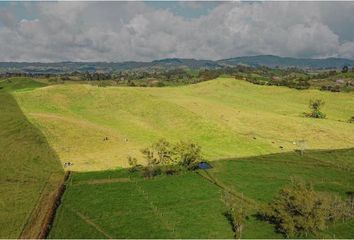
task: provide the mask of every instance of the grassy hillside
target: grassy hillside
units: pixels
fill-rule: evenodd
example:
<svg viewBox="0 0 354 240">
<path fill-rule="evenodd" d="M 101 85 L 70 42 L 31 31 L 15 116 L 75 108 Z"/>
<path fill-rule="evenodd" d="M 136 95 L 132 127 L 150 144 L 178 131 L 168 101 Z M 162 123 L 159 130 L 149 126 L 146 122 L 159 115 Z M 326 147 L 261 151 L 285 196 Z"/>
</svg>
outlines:
<svg viewBox="0 0 354 240">
<path fill-rule="evenodd" d="M 263 238 L 272 239 L 285 237 L 275 231 L 274 226 L 258 219 L 255 215 L 260 204 L 271 201 L 274 195 L 284 186 L 290 183 L 290 179 L 295 177 L 300 178 L 312 183 L 316 190 L 336 194 L 344 199 L 348 198 L 344 192 L 353 191 L 354 173 L 354 148 L 339 150 L 305 152 L 304 157 L 296 153 L 281 153 L 262 156 L 226 160 L 213 162 L 213 168 L 206 171 L 199 170 L 199 174 L 192 172 L 175 176 L 160 176 L 146 181 L 136 173 L 130 173 L 126 170 L 78 173 L 74 173 L 67 185 L 68 189 L 64 197 L 52 230 L 50 234 L 50 238 L 232 238 L 231 226 L 225 215 L 226 209 L 222 201 L 223 188 L 231 191 L 238 200 L 238 207 L 247 206 L 248 216 L 243 233 L 243 238 Z M 328 229 L 316 236 L 308 236 L 314 238 L 354 238 L 354 220 L 344 222 L 340 221 L 330 225 Z"/>
<path fill-rule="evenodd" d="M 45 197 L 40 197 L 49 193 L 56 187 L 57 182 L 61 179 L 63 172 L 58 157 L 47 142 L 45 137 L 27 118 L 22 111 L 13 97 L 11 91 L 21 90 L 31 88 L 38 86 L 36 82 L 25 80 L 26 84 L 22 83 L 22 79 L 14 79 L 11 83 L 7 83 L 5 87 L 0 90 L 0 227 L 0 238 L 18 238 L 27 224 L 31 224 L 30 219 L 31 215 L 39 204 L 43 204 L 41 209 L 44 214 L 47 202 Z M 37 226 L 34 226 L 30 231 L 38 231 Z"/>
<path fill-rule="evenodd" d="M 333 93 L 314 90 L 300 91 L 283 87 L 260 86 L 229 78 L 220 78 L 215 80 L 189 86 L 158 88 L 139 88 L 117 87 L 102 88 L 86 85 L 59 85 L 36 89 L 32 91 L 16 92 L 15 97 L 28 118 L 44 133 L 50 145 L 54 148 L 62 162 L 70 161 L 74 163 L 71 169 L 82 171 L 108 169 L 126 165 L 127 154 L 138 156 L 141 162 L 140 149 L 159 138 L 164 137 L 172 141 L 185 140 L 194 140 L 201 144 L 208 159 L 251 156 L 289 151 L 297 147 L 293 142 L 297 140 L 306 140 L 309 149 L 330 149 L 354 147 L 354 125 L 346 122 L 354 113 L 354 95 L 350 93 Z M 323 110 L 328 115 L 327 119 L 312 119 L 303 117 L 303 113 L 308 111 L 308 101 L 314 98 L 319 98 L 327 102 Z M 103 141 L 107 136 L 109 141 Z"/>
</svg>

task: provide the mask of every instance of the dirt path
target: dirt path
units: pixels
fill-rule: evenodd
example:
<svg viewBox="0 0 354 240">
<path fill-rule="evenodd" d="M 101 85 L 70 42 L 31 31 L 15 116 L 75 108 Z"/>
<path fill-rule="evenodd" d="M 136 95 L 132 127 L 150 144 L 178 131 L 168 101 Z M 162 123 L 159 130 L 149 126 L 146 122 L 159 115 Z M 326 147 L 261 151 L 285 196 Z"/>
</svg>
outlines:
<svg viewBox="0 0 354 240">
<path fill-rule="evenodd" d="M 55 217 L 56 211 L 59 206 L 61 202 L 61 199 L 65 191 L 65 183 L 70 176 L 70 172 L 67 172 L 64 177 L 63 175 L 57 176 L 52 174 L 49 179 L 47 184 L 43 189 L 40 197 L 37 204 L 32 211 L 29 217 L 27 222 L 24 227 L 19 238 L 24 239 L 31 239 L 38 238 L 42 239 L 47 237 Z"/>
</svg>

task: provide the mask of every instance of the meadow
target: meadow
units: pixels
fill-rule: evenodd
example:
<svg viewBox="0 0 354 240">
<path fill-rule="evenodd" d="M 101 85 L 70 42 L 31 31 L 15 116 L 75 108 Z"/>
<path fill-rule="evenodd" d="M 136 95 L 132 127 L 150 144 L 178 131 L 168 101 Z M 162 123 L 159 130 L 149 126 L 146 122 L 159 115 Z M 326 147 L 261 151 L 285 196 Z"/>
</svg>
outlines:
<svg viewBox="0 0 354 240">
<path fill-rule="evenodd" d="M 313 184 L 316 190 L 330 192 L 347 199 L 345 192 L 352 190 L 354 179 L 353 169 L 354 149 L 328 151 L 314 151 L 308 152 L 303 156 L 297 153 L 280 153 L 257 157 L 224 160 L 212 162 L 213 168 L 205 171 L 189 172 L 174 176 L 163 175 L 149 180 L 144 179 L 137 173 L 131 173 L 125 169 L 113 171 L 74 173 L 67 183 L 68 188 L 65 194 L 49 237 L 54 238 L 121 238 L 232 238 L 233 234 L 231 226 L 225 214 L 227 210 L 223 202 L 223 193 L 224 189 L 232 192 L 239 200 L 239 207 L 247 206 L 249 213 L 242 238 L 284 238 L 281 234 L 277 233 L 273 225 L 258 219 L 255 215 L 260 204 L 269 202 L 277 191 L 290 182 L 291 178 L 301 178 Z M 326 231 L 311 237 L 330 238 L 353 238 L 354 221 L 331 224 Z"/>
<path fill-rule="evenodd" d="M 45 82 L 27 78 L 14 78 L 0 81 L 0 163 L 0 226 L 0 238 L 35 237 L 41 233 L 40 228 L 55 193 L 63 180 L 64 170 L 75 171 L 49 237 L 77 238 L 82 237 L 125 237 L 188 238 L 211 237 L 230 238 L 233 234 L 229 223 L 224 215 L 225 207 L 221 199 L 222 189 L 214 184 L 215 180 L 256 204 L 269 201 L 276 191 L 288 181 L 290 176 L 298 175 L 316 183 L 316 189 L 337 193 L 344 198 L 346 191 L 352 191 L 353 181 L 353 150 L 334 150 L 354 147 L 354 125 L 347 120 L 354 115 L 354 93 L 334 93 L 315 90 L 297 90 L 284 87 L 256 85 L 229 77 L 222 77 L 214 80 L 187 86 L 157 88 L 131 87 L 100 87 L 83 84 L 68 83 L 48 86 Z M 206 160 L 219 160 L 212 163 L 214 167 L 205 177 L 194 173 L 171 177 L 163 176 L 148 181 L 127 174 L 125 170 L 113 171 L 127 166 L 127 155 L 138 157 L 139 163 L 145 163 L 140 150 L 160 138 L 165 138 L 170 141 L 191 140 L 201 145 Z M 283 237 L 274 232 L 273 227 L 250 216 L 244 237 Z M 327 119 L 314 119 L 303 116 L 308 110 L 308 101 L 317 98 L 326 101 L 323 111 L 327 114 Z M 350 222 L 329 229 L 326 237 L 353 237 Z M 300 139 L 306 141 L 306 158 L 300 158 L 294 152 Z M 115 182 L 107 181 L 113 173 L 119 180 Z M 148 226 L 137 231 L 135 222 Z M 63 169 L 63 162 L 72 162 L 72 166 Z M 253 227 L 263 229 L 260 233 L 252 231 Z M 315 151 L 315 149 L 326 149 L 330 152 Z M 112 216 L 110 208 L 117 209 Z M 122 225 L 116 226 L 122 218 Z"/>
<path fill-rule="evenodd" d="M 218 78 L 218 79 L 197 84 L 179 87 L 149 88 L 135 87 L 98 87 L 81 84 L 71 84 L 55 85 L 28 91 L 15 92 L 14 97 L 27 117 L 45 136 L 48 142 L 58 155 L 62 162 L 73 162 L 72 171 L 89 171 L 111 169 L 127 166 L 126 156 L 131 155 L 138 157 L 140 163 L 144 163 L 140 150 L 160 138 L 165 138 L 170 141 L 191 140 L 198 142 L 202 147 L 207 159 L 254 156 L 289 151 L 296 149 L 296 141 L 305 140 L 309 149 L 333 149 L 354 147 L 354 125 L 347 122 L 354 114 L 354 93 L 333 93 L 314 90 L 295 90 L 284 87 L 260 86 L 231 78 Z M 304 117 L 304 113 L 309 111 L 308 107 L 309 99 L 320 98 L 326 102 L 323 110 L 327 115 L 327 119 L 313 119 Z"/>
</svg>

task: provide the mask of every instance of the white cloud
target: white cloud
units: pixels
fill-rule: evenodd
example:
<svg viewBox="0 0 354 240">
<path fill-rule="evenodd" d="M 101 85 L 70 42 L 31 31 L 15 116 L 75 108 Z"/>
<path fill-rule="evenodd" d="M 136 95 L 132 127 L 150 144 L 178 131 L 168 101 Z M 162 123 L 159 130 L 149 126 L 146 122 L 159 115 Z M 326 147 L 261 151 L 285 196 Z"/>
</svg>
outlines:
<svg viewBox="0 0 354 240">
<path fill-rule="evenodd" d="M 141 2 L 42 2 L 36 4 L 36 20 L 28 20 L 24 15 L 22 20 L 15 21 L 11 10 L 0 10 L 0 21 L 3 25 L 0 29 L 0 61 L 107 61 L 148 60 L 172 57 L 177 57 L 207 59 L 218 59 L 244 55 L 269 54 L 298 57 L 327 57 L 332 56 L 354 58 L 354 31 L 352 27 L 354 23 L 354 2 L 332 3 L 310 2 L 286 2 L 240 3 L 230 2 L 218 5 L 206 15 L 197 18 L 189 19 L 176 15 L 170 10 L 154 9 Z M 334 11 L 342 13 L 336 15 Z"/>
</svg>

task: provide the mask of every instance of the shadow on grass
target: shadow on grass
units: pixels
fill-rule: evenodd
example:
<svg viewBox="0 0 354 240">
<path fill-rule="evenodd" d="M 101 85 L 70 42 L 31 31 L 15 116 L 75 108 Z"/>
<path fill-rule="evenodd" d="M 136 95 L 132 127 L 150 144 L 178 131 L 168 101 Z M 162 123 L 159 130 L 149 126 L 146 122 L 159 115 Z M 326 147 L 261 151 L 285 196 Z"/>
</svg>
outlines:
<svg viewBox="0 0 354 240">
<path fill-rule="evenodd" d="M 289 164 L 297 164 L 300 162 L 304 164 L 308 164 L 325 167 L 333 167 L 346 170 L 354 170 L 354 148 L 347 148 L 343 149 L 313 149 L 304 151 L 303 156 L 299 150 L 277 153 L 256 156 L 246 157 L 235 157 L 215 159 L 214 161 L 230 161 L 234 160 L 257 161 L 255 162 L 264 161 L 281 162 Z"/>
<path fill-rule="evenodd" d="M 64 174 L 63 168 L 55 151 L 51 148 L 42 132 L 31 123 L 26 117 L 11 93 L 4 90 L 0 90 L 0 193 L 0 230 L 0 238 L 17 238 L 26 233 L 24 237 L 33 238 L 37 237 L 41 227 L 40 225 L 45 216 L 47 208 L 51 205 L 50 200 L 60 181 L 62 181 Z"/>
</svg>

